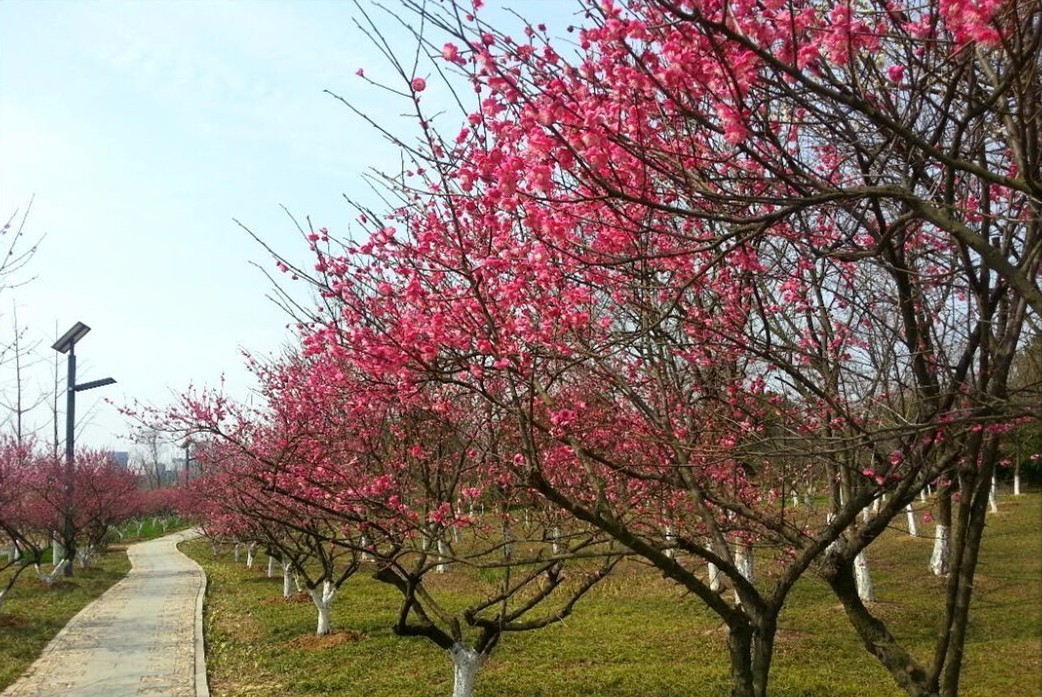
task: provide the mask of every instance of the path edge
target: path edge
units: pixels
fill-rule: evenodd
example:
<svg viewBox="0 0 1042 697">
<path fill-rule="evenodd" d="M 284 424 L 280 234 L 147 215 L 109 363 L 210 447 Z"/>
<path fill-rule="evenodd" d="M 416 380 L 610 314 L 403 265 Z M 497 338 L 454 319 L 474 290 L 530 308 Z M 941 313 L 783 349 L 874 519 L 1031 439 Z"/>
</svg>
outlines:
<svg viewBox="0 0 1042 697">
<path fill-rule="evenodd" d="M 210 697 L 206 664 L 203 616 L 206 591 L 208 584 L 208 576 L 202 566 L 186 555 L 181 550 L 175 546 L 178 552 L 196 566 L 199 572 L 200 581 L 196 595 L 194 617 L 194 683 L 196 697 Z M 188 531 L 182 536 L 182 543 L 202 536 L 201 531 L 196 528 Z"/>
</svg>

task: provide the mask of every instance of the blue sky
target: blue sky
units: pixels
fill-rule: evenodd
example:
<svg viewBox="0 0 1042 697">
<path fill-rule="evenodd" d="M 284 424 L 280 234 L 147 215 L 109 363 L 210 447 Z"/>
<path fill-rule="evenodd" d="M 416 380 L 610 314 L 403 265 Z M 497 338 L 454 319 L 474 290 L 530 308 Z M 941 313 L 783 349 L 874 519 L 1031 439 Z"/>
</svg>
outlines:
<svg viewBox="0 0 1042 697">
<path fill-rule="evenodd" d="M 94 329 L 77 348 L 80 382 L 112 375 L 118 385 L 78 395 L 77 413 L 90 413 L 77 442 L 126 450 L 127 423 L 105 399 L 119 405 L 137 400 L 162 406 L 189 384 L 214 385 L 224 374 L 230 393 L 244 396 L 252 382 L 242 367 L 241 348 L 264 354 L 275 351 L 287 340 L 286 318 L 265 296 L 271 285 L 249 261 L 274 266 L 232 219 L 242 221 L 278 249 L 301 250 L 295 228 L 279 206 L 341 235 L 350 234 L 352 215 L 342 196 L 364 191 L 363 172 L 397 160 L 390 147 L 323 89 L 339 93 L 382 121 L 410 131 L 399 104 L 354 75 L 359 67 L 378 79 L 387 68 L 354 25 L 352 4 L 320 0 L 219 2 L 207 0 L 129 2 L 0 0 L 0 216 L 5 221 L 36 195 L 27 223 L 29 237 L 44 237 L 38 253 L 22 276 L 29 284 L 0 291 L 0 337 L 10 336 L 13 310 L 39 344 L 37 364 L 28 376 L 28 390 L 45 392 L 53 382 L 50 343 L 74 322 L 83 321 Z M 534 20 L 556 13 L 562 28 L 567 21 L 557 0 L 509 3 Z M 390 38 L 411 53 L 412 38 L 385 21 Z M 39 411 L 34 419 L 49 434 L 51 417 Z M 1 385 L 11 386 L 10 367 L 0 367 Z"/>
</svg>

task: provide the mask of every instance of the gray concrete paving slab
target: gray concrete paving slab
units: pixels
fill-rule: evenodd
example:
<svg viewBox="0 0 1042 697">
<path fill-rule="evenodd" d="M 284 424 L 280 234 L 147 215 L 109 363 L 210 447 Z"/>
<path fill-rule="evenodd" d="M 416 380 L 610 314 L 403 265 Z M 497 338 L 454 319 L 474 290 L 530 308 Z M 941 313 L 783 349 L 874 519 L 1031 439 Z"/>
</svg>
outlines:
<svg viewBox="0 0 1042 697">
<path fill-rule="evenodd" d="M 46 648 L 41 656 L 22 677 L 2 693 L 1 697 L 209 697 L 202 632 L 202 605 L 205 588 L 205 574 L 199 566 L 176 549 L 176 544 L 195 535 L 191 530 L 136 544 L 127 549 L 133 568 L 126 577 L 74 617 Z"/>
</svg>

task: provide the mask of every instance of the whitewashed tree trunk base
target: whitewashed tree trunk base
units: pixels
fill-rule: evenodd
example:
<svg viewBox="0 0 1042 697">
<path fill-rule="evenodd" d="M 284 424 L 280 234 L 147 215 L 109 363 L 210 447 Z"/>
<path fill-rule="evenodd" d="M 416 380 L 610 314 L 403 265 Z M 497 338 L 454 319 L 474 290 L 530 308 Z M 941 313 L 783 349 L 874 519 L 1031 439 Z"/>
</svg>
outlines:
<svg viewBox="0 0 1042 697">
<path fill-rule="evenodd" d="M 854 559 L 855 578 L 859 597 L 863 602 L 874 602 L 874 590 L 872 584 L 868 562 L 863 550 Z"/>
<path fill-rule="evenodd" d="M 918 537 L 918 528 L 914 510 L 910 503 L 906 508 L 906 514 L 908 526 L 908 531 L 911 536 Z"/>
<path fill-rule="evenodd" d="M 267 562 L 266 577 L 271 578 L 274 576 L 275 560 L 273 556 L 268 556 Z"/>
<path fill-rule="evenodd" d="M 472 697 L 475 679 L 478 671 L 485 661 L 485 656 L 457 642 L 450 650 L 454 667 L 454 674 L 453 697 Z"/>
<path fill-rule="evenodd" d="M 442 540 L 440 538 L 437 543 L 439 558 L 439 562 L 434 570 L 439 573 L 446 573 L 449 569 L 448 557 L 450 556 L 450 550 L 448 544 Z"/>
<path fill-rule="evenodd" d="M 826 554 L 831 554 L 838 546 L 838 540 L 833 540 L 826 548 Z M 830 525 L 833 521 L 835 516 L 831 512 L 826 515 L 826 523 Z"/>
<path fill-rule="evenodd" d="M 333 583 L 327 580 L 322 583 L 321 589 L 317 587 L 309 589 L 309 593 L 318 611 L 318 616 L 316 632 L 316 636 L 324 636 L 328 634 L 330 629 L 330 605 L 336 593 L 336 589 Z"/>
<path fill-rule="evenodd" d="M 92 544 L 87 546 L 77 551 L 77 559 L 79 562 L 81 568 L 89 568 L 93 565 L 96 555 L 96 551 Z"/>
<path fill-rule="evenodd" d="M 934 543 L 930 564 L 930 570 L 936 576 L 946 576 L 950 571 L 950 527 L 943 525 L 936 525 Z"/>
<path fill-rule="evenodd" d="M 711 562 L 707 562 L 708 572 L 708 582 L 710 589 L 714 592 L 720 592 L 722 588 L 722 582 L 720 569 L 717 565 Z"/>
<path fill-rule="evenodd" d="M 749 545 L 745 544 L 739 544 L 735 546 L 734 555 L 734 560 L 735 566 L 741 576 L 750 583 L 754 583 L 754 573 L 752 551 Z M 741 605 L 740 595 L 735 589 L 735 600 L 736 604 Z"/>
<path fill-rule="evenodd" d="M 675 558 L 676 554 L 676 538 L 675 529 L 671 526 L 666 526 L 664 533 L 666 547 L 664 551 L 665 556 L 671 559 Z"/>
<path fill-rule="evenodd" d="M 291 571 L 291 564 L 288 562 L 283 562 L 282 566 L 283 572 L 283 598 L 288 599 L 292 597 L 293 585 L 293 577 Z"/>
<path fill-rule="evenodd" d="M 52 569 L 49 573 L 44 573 L 38 563 L 34 567 L 35 571 L 39 580 L 43 582 L 47 585 L 52 585 L 59 576 L 69 562 L 67 558 L 62 558 Z"/>
</svg>

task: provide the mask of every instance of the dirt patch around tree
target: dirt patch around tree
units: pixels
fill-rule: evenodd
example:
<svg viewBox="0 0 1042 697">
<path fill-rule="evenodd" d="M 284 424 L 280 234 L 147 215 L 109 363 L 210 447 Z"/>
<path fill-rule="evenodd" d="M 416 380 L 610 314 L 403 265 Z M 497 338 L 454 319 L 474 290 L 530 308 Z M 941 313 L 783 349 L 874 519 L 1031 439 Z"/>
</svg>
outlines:
<svg viewBox="0 0 1042 697">
<path fill-rule="evenodd" d="M 309 595 L 302 593 L 296 593 L 289 598 L 285 598 L 280 595 L 276 597 L 267 598 L 262 601 L 265 604 L 304 604 L 313 602 Z"/>
<path fill-rule="evenodd" d="M 301 636 L 287 642 L 287 648 L 297 650 L 304 650 L 327 649 L 362 640 L 367 638 L 365 634 L 349 630 L 335 630 L 324 636 L 310 635 Z"/>
<path fill-rule="evenodd" d="M 9 614 L 0 614 L 0 627 L 19 629 L 24 628 L 30 625 L 30 621 L 22 616 Z"/>
</svg>

